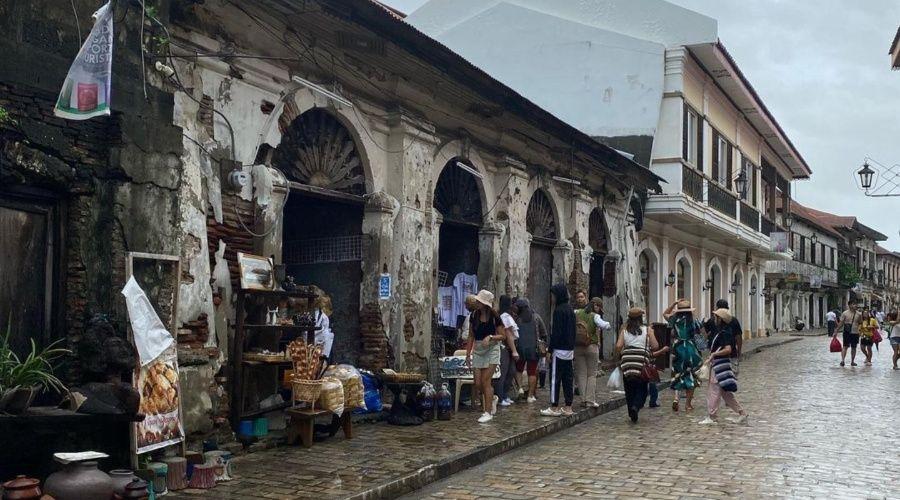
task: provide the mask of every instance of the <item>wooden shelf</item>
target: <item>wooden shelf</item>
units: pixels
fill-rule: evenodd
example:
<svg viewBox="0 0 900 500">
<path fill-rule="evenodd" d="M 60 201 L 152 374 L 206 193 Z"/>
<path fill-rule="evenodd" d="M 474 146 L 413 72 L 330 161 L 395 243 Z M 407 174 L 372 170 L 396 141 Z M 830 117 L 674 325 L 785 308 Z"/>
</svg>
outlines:
<svg viewBox="0 0 900 500">
<path fill-rule="evenodd" d="M 314 326 L 280 325 L 249 324 L 244 324 L 243 327 L 250 330 L 277 331 L 288 330 L 303 331 L 307 331 L 314 330 L 317 328 Z"/>
<path fill-rule="evenodd" d="M 305 291 L 267 290 L 241 289 L 240 293 L 250 296 L 277 297 L 308 298 L 318 298 L 317 294 Z"/>
<path fill-rule="evenodd" d="M 265 361 L 257 360 L 249 360 L 245 359 L 241 362 L 245 365 L 250 366 L 271 366 L 290 365 L 294 362 L 290 360 Z"/>
<path fill-rule="evenodd" d="M 292 406 L 292 402 L 286 402 L 279 405 L 263 409 L 255 410 L 241 413 L 240 418 L 244 419 L 257 417 L 273 411 L 276 411 L 288 408 Z"/>
</svg>

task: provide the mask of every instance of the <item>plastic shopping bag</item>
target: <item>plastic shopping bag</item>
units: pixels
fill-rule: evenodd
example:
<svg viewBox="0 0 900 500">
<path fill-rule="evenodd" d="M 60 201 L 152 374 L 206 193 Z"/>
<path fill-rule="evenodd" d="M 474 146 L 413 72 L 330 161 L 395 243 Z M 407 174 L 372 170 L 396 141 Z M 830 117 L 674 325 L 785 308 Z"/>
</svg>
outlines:
<svg viewBox="0 0 900 500">
<path fill-rule="evenodd" d="M 624 383 L 622 374 L 621 369 L 617 367 L 611 374 L 607 383 L 607 387 L 612 390 L 624 390 Z"/>
<path fill-rule="evenodd" d="M 830 344 L 830 352 L 833 353 L 838 353 L 842 351 L 842 347 L 841 342 L 836 338 L 838 337 L 832 337 Z"/>
</svg>

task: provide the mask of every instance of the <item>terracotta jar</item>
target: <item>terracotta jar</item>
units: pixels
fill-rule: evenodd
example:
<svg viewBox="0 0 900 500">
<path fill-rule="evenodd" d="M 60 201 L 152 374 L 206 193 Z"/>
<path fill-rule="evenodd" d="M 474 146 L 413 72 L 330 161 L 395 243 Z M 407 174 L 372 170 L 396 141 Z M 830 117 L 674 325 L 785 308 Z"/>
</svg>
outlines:
<svg viewBox="0 0 900 500">
<path fill-rule="evenodd" d="M 75 462 L 65 465 L 62 470 L 50 475 L 44 483 L 44 492 L 57 500 L 109 500 L 113 494 L 113 482 L 109 475 L 97 469 L 97 462 L 91 461 Z"/>
<path fill-rule="evenodd" d="M 111 478 L 113 483 L 113 490 L 114 494 L 121 495 L 125 490 L 126 485 L 127 485 L 136 479 L 133 471 L 125 469 L 116 469 L 109 472 Z"/>
<path fill-rule="evenodd" d="M 116 499 L 125 500 L 145 500 L 149 498 L 148 483 L 142 480 L 136 480 L 126 485 L 123 494 L 114 496 Z"/>
<path fill-rule="evenodd" d="M 39 480 L 19 475 L 14 479 L 2 484 L 3 492 L 2 500 L 39 500 L 42 494 L 39 485 Z"/>
</svg>

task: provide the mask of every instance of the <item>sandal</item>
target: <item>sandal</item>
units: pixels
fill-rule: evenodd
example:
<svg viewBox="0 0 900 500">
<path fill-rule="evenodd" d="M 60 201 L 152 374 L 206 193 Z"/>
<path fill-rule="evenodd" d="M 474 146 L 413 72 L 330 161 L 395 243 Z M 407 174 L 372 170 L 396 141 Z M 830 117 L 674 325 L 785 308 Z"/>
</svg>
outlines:
<svg viewBox="0 0 900 500">
<path fill-rule="evenodd" d="M 678 412 L 679 408 L 679 400 L 675 399 L 672 404 L 672 408 L 673 412 Z"/>
</svg>

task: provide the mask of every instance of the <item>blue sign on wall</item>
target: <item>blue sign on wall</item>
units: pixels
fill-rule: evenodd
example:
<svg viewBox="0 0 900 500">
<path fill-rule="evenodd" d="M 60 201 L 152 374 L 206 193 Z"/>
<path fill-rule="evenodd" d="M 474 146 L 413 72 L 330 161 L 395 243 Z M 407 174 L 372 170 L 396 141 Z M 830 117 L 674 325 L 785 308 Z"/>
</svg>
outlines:
<svg viewBox="0 0 900 500">
<path fill-rule="evenodd" d="M 379 284 L 379 300 L 385 300 L 390 299 L 391 295 L 391 275 L 386 273 L 380 275 Z"/>
</svg>

